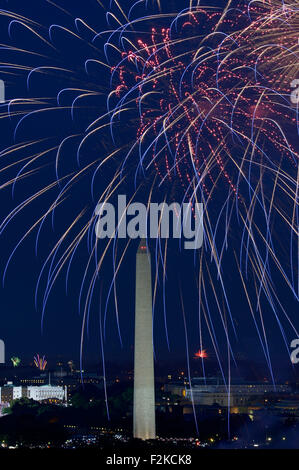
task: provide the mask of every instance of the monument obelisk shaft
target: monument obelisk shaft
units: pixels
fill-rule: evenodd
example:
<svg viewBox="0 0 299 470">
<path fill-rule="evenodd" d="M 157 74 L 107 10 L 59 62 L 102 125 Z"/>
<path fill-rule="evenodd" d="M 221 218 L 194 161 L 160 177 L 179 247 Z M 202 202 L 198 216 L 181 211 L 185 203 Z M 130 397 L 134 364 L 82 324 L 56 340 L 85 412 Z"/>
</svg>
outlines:
<svg viewBox="0 0 299 470">
<path fill-rule="evenodd" d="M 141 240 L 137 253 L 136 264 L 136 289 L 135 312 L 135 340 L 134 363 L 134 404 L 133 417 L 134 425 L 133 434 L 135 438 L 146 439 L 153 439 L 156 437 L 155 420 L 155 395 L 154 372 L 153 347 L 152 322 L 152 291 L 151 268 L 150 259 L 145 240 Z"/>
</svg>

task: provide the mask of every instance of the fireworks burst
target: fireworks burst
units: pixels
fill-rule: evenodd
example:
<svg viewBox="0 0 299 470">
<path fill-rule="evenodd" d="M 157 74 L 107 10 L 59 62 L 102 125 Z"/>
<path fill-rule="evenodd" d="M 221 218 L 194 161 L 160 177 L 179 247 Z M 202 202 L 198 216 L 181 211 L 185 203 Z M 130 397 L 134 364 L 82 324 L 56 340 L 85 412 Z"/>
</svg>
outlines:
<svg viewBox="0 0 299 470">
<path fill-rule="evenodd" d="M 43 371 L 45 370 L 47 365 L 47 361 L 46 361 L 45 357 L 46 356 L 40 357 L 38 353 L 35 357 L 34 355 L 34 363 L 37 368 L 41 371 Z"/>
<path fill-rule="evenodd" d="M 113 90 L 108 100 L 112 129 L 117 121 L 124 123 L 126 119 L 136 123 L 136 141 L 126 156 L 124 167 L 134 161 L 136 185 L 141 175 L 158 182 L 157 186 L 173 198 L 182 193 L 182 200 L 203 201 L 205 208 L 205 248 L 201 251 L 198 281 L 200 312 L 212 333 L 214 324 L 210 317 L 211 303 L 219 312 L 224 328 L 228 331 L 226 316 L 230 317 L 232 329 L 234 325 L 227 296 L 224 262 L 228 252 L 235 260 L 253 319 L 257 328 L 270 369 L 271 365 L 267 339 L 263 324 L 263 299 L 269 302 L 284 336 L 280 315 L 284 315 L 297 333 L 277 293 L 274 279 L 279 272 L 293 295 L 298 298 L 296 267 L 298 258 L 297 241 L 298 232 L 297 179 L 298 153 L 293 144 L 293 133 L 297 123 L 297 112 L 291 107 L 289 74 L 282 74 L 279 67 L 272 69 L 276 48 L 266 42 L 278 36 L 277 28 L 281 23 L 275 4 L 267 17 L 268 9 L 258 2 L 252 2 L 249 7 L 229 8 L 225 13 L 201 8 L 197 6 L 184 10 L 179 14 L 159 21 L 165 24 L 153 28 L 153 23 L 160 23 L 153 17 L 143 17 L 120 27 L 108 38 L 107 55 L 113 67 L 111 82 Z M 290 241 L 289 257 L 281 256 L 281 229 Z M 284 35 L 280 41 L 288 41 L 295 47 L 293 29 L 291 34 Z M 236 226 L 241 232 L 238 243 L 232 235 Z M 257 326 L 255 310 L 259 312 L 261 326 Z M 137 33 L 132 36 L 130 28 L 133 23 Z M 215 340 L 214 347 L 217 352 L 216 334 L 211 333 Z M 215 270 L 207 256 L 209 251 Z"/>
<path fill-rule="evenodd" d="M 208 358 L 208 354 L 207 354 L 206 350 L 198 350 L 194 355 L 194 359 L 204 359 Z"/>
<path fill-rule="evenodd" d="M 18 357 L 15 356 L 11 357 L 11 362 L 12 360 L 13 367 L 18 367 L 20 365 L 21 361 L 22 360 Z"/>
<path fill-rule="evenodd" d="M 269 304 L 287 345 L 283 323 L 297 333 L 277 288 L 277 277 L 294 299 L 298 300 L 297 269 L 298 251 L 297 172 L 298 156 L 294 136 L 298 122 L 297 111 L 289 102 L 290 80 L 296 64 L 297 3 L 280 4 L 276 1 L 241 3 L 234 8 L 231 1 L 224 10 L 199 6 L 198 2 L 186 1 L 182 12 L 173 3 L 138 1 L 126 12 L 119 2 L 112 2 L 107 16 L 110 22 L 109 30 L 104 32 L 80 18 L 66 25 L 52 24 L 49 29 L 34 20 L 8 10 L 1 10 L 1 18 L 8 31 L 7 45 L 2 47 L 1 72 L 18 95 L 2 106 L 2 120 L 13 126 L 14 142 L 1 152 L 2 189 L 12 188 L 14 197 L 18 187 L 27 188 L 30 181 L 36 190 L 20 200 L 0 224 L 1 233 L 24 212 L 38 206 L 39 212 L 13 249 L 4 271 L 4 278 L 10 262 L 24 240 L 36 232 L 36 254 L 49 221 L 54 228 L 57 215 L 64 210 L 64 220 L 45 261 L 37 283 L 36 304 L 41 306 L 43 317 L 50 294 L 60 274 L 65 273 L 67 287 L 74 258 L 83 244 L 87 240 L 88 256 L 82 267 L 82 282 L 78 294 L 80 307 L 84 296 L 81 353 L 85 331 L 107 249 L 113 245 L 114 275 L 105 305 L 114 293 L 116 318 L 118 323 L 116 279 L 128 247 L 117 254 L 117 237 L 100 246 L 94 234 L 96 204 L 126 192 L 132 199 L 198 201 L 204 202 L 204 245 L 195 261 L 198 295 L 200 348 L 202 352 L 203 332 L 206 327 L 221 368 L 221 355 L 213 315 L 220 319 L 228 346 L 229 354 L 233 356 L 229 335 L 236 330 L 230 305 L 230 295 L 234 295 L 227 279 L 232 268 L 239 272 L 239 280 L 268 365 L 272 371 L 263 306 Z M 156 270 L 155 286 L 159 285 L 161 271 L 164 289 L 167 269 L 167 246 L 158 239 L 154 254 Z M 282 36 L 278 33 L 287 20 L 287 34 Z M 281 51 L 277 67 L 273 67 L 278 47 Z M 18 83 L 26 84 L 26 90 L 20 94 Z M 36 356 L 36 367 L 47 362 Z M 281 246 L 287 240 L 287 254 Z M 24 47 L 30 35 L 30 48 Z"/>
<path fill-rule="evenodd" d="M 241 35 L 250 35 L 255 44 L 256 66 L 261 74 L 265 73 L 270 83 L 273 83 L 284 92 L 288 91 L 289 85 L 298 74 L 299 50 L 299 45 L 298 41 L 299 33 L 299 4 L 298 0 L 288 0 L 281 2 L 278 0 L 272 0 L 268 2 L 262 2 L 258 0 L 252 3 L 264 14 L 257 15 L 252 13 L 250 26 Z M 248 49 L 245 53 L 249 53 Z"/>
</svg>

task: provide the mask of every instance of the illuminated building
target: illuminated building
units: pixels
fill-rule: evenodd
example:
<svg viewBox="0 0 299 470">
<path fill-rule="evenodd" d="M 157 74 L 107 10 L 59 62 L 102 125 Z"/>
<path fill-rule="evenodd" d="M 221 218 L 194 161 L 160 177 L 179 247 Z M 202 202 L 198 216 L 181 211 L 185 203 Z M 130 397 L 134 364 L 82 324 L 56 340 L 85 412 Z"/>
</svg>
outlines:
<svg viewBox="0 0 299 470">
<path fill-rule="evenodd" d="M 40 386 L 28 386 L 24 385 L 18 386 L 13 385 L 12 382 L 8 382 L 7 384 L 0 388 L 0 404 L 9 403 L 15 399 L 26 398 L 32 399 L 36 401 L 52 400 L 55 401 L 66 401 L 66 388 L 61 386 L 54 386 L 49 384 Z"/>
<path fill-rule="evenodd" d="M 22 398 L 22 397 L 26 396 L 26 387 L 22 386 L 14 386 L 12 382 L 8 382 L 7 384 L 2 387 L 0 387 L 0 402 L 1 404 L 5 403 L 9 403 L 13 400 Z"/>
<path fill-rule="evenodd" d="M 139 246 L 136 259 L 136 291 L 135 314 L 135 339 L 134 362 L 134 388 L 133 425 L 133 433 L 135 438 L 146 439 L 152 439 L 156 438 L 155 431 L 155 394 L 154 375 L 152 314 L 152 291 L 151 268 L 150 259 L 145 240 L 142 240 Z"/>
<path fill-rule="evenodd" d="M 290 392 L 290 387 L 285 384 L 273 384 L 257 382 L 247 383 L 240 380 L 237 382 L 232 380 L 229 386 L 223 383 L 223 381 L 216 377 L 209 378 L 199 377 L 191 380 L 192 385 L 191 389 L 189 384 L 171 383 L 165 384 L 164 390 L 176 395 L 183 396 L 186 400 L 191 401 L 196 405 L 209 406 L 216 404 L 223 407 L 243 407 L 248 405 L 253 398 L 262 397 L 267 394 L 286 394 Z"/>
<path fill-rule="evenodd" d="M 48 384 L 47 385 L 37 386 L 28 386 L 27 389 L 27 397 L 36 401 L 51 400 L 55 399 L 61 401 L 65 401 L 66 399 L 66 390 L 64 387 L 60 386 L 55 386 Z"/>
<path fill-rule="evenodd" d="M 34 377 L 30 378 L 24 378 L 20 379 L 20 383 L 26 385 L 44 385 L 46 382 L 46 378 Z"/>
</svg>

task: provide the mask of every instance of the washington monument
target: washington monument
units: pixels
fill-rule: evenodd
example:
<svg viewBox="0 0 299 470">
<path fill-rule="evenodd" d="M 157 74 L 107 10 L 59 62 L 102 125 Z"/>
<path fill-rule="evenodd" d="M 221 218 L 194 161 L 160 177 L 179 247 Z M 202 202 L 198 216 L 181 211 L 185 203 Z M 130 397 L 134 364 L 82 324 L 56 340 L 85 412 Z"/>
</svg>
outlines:
<svg viewBox="0 0 299 470">
<path fill-rule="evenodd" d="M 134 362 L 134 389 L 133 434 L 135 438 L 146 439 L 153 439 L 156 437 L 155 420 L 155 395 L 154 372 L 153 347 L 152 312 L 152 290 L 151 269 L 150 258 L 144 238 L 140 243 L 137 253 L 136 264 L 136 288 L 135 311 L 135 339 Z"/>
</svg>

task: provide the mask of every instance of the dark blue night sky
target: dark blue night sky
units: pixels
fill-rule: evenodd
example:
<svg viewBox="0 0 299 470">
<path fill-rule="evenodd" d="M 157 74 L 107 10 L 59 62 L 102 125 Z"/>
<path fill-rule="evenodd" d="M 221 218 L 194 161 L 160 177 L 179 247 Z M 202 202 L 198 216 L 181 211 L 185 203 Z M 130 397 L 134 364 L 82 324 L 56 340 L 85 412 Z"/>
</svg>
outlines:
<svg viewBox="0 0 299 470">
<path fill-rule="evenodd" d="M 37 218 L 41 216 L 59 192 L 59 188 L 53 188 L 17 215 L 1 234 L 1 274 L 5 273 L 5 281 L 0 291 L 0 337 L 6 341 L 7 358 L 17 354 L 25 362 L 30 361 L 37 352 L 44 354 L 53 362 L 58 358 L 79 360 L 82 321 L 84 308 L 79 309 L 80 286 L 89 254 L 88 239 L 77 250 L 69 274 L 64 267 L 49 296 L 41 328 L 42 307 L 47 271 L 42 276 L 35 306 L 35 291 L 40 271 L 50 252 L 68 224 L 80 211 L 87 207 L 85 223 L 95 208 L 98 194 L 106 185 L 118 164 L 116 160 L 95 178 L 93 195 L 90 189 L 90 174 L 84 175 L 73 187 L 71 194 L 56 210 L 54 219 L 48 217 L 43 225 L 36 250 L 36 228 L 17 249 L 6 271 L 8 259 L 20 239 Z M 34 139 L 41 140 L 34 148 L 34 154 L 55 146 L 69 135 L 82 133 L 88 124 L 105 111 L 107 94 L 110 86 L 110 74 L 93 65 L 87 75 L 83 66 L 87 59 L 105 60 L 104 54 L 98 57 L 106 36 L 96 42 L 95 49 L 90 44 L 93 35 L 83 26 L 79 25 L 80 36 L 86 41 L 80 40 L 55 28 L 50 29 L 49 46 L 15 21 L 5 15 L 0 15 L 1 44 L 34 51 L 32 55 L 0 47 L 0 78 L 6 83 L 6 99 L 42 97 L 52 110 L 37 116 L 34 114 L 18 127 L 18 112 L 26 108 L 34 111 L 39 106 L 24 104 L 11 107 L 11 117 L 0 120 L 1 150 Z M 155 309 L 155 353 L 157 362 L 169 364 L 173 367 L 186 363 L 186 340 L 180 296 L 180 289 L 183 296 L 189 351 L 191 357 L 200 347 L 197 274 L 198 266 L 193 253 L 179 252 L 177 243 L 170 244 L 166 288 L 165 287 L 166 313 L 163 306 L 163 280 L 159 279 L 159 292 Z M 112 263 L 112 250 L 108 250 L 90 309 L 84 344 L 84 363 L 101 363 L 100 320 L 106 314 L 104 346 L 106 361 L 118 364 L 133 362 L 135 252 L 139 241 L 134 241 L 128 252 L 116 280 L 122 345 L 119 337 L 113 296 L 106 302 L 113 274 Z M 237 363 L 248 364 L 248 370 L 257 362 L 263 364 L 265 374 L 269 374 L 265 358 L 237 271 L 234 255 L 238 249 L 238 236 L 241 229 L 236 218 L 235 229 L 231 231 L 231 250 L 223 255 L 222 267 L 230 303 L 231 315 L 236 327 L 236 336 L 230 327 L 231 345 Z M 83 2 L 45 1 L 0 0 L 0 8 L 22 15 L 41 25 L 32 24 L 45 38 L 50 25 L 61 25 L 75 33 L 75 18 L 81 18 L 97 32 L 107 29 L 106 13 L 99 3 L 110 3 L 91 0 Z M 55 152 L 51 151 L 29 168 L 35 172 L 12 186 L 5 187 L 5 182 L 14 178 L 23 165 L 18 164 L 0 173 L 1 197 L 0 215 L 1 221 L 30 195 L 50 184 L 55 178 L 54 164 Z M 277 320 L 268 303 L 263 300 L 262 306 L 265 329 L 276 379 L 289 373 L 290 363 L 287 347 L 295 335 L 282 315 L 278 316 L 287 335 L 284 342 Z M 83 102 L 83 110 L 75 111 L 71 120 L 68 97 L 61 97 L 61 108 L 58 112 L 52 101 L 60 88 L 75 87 L 97 90 L 98 95 Z M 226 365 L 228 351 L 222 323 L 212 292 L 209 278 L 206 278 L 206 294 L 211 298 L 209 314 L 216 333 L 222 360 Z M 94 137 L 82 151 L 80 164 L 87 163 L 113 146 L 109 130 L 104 131 L 99 139 Z M 298 308 L 295 298 L 274 269 L 273 279 L 284 308 L 296 327 Z M 60 170 L 61 177 L 79 170 L 76 152 L 78 142 L 74 138 L 63 149 Z M 217 360 L 207 327 L 203 326 L 203 344 L 210 357 L 206 367 L 212 370 Z M 34 75 L 27 89 L 28 67 L 49 66 L 73 71 L 69 73 L 60 71 Z M 281 228 L 282 242 L 278 256 L 288 258 L 289 232 Z M 1 170 L 14 160 L 8 155 L 1 155 Z M 25 148 L 17 153 L 17 159 L 27 158 L 29 150 Z M 24 69 L 17 71 L 8 66 L 12 63 L 21 63 Z M 155 264 L 155 244 L 150 242 L 153 266 Z M 125 10 L 133 3 L 129 0 L 120 2 Z M 120 144 L 125 137 L 120 130 L 118 137 Z M 2 104 L 1 112 L 7 113 L 7 106 Z M 254 305 L 256 319 L 259 324 L 259 314 Z M 249 292 L 254 295 L 254 288 L 248 284 Z M 212 276 L 216 279 L 215 270 L 211 267 Z M 131 191 L 129 182 L 124 191 Z M 109 28 L 116 27 L 112 19 Z M 168 334 L 170 350 L 167 345 Z"/>
</svg>

